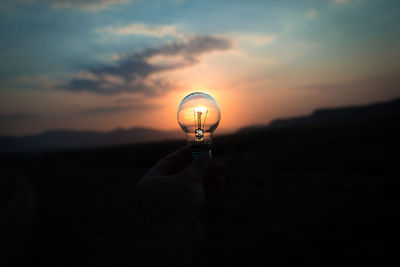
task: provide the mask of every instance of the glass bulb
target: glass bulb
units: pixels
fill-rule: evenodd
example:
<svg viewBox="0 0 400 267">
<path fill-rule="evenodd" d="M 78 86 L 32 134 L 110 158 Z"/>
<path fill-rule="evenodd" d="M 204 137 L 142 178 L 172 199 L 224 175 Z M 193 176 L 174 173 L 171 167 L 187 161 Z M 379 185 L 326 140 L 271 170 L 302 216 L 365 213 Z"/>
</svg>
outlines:
<svg viewBox="0 0 400 267">
<path fill-rule="evenodd" d="M 181 102 L 178 108 L 177 116 L 178 122 L 183 131 L 185 132 L 188 143 L 193 146 L 210 148 L 212 135 L 219 124 L 221 115 L 219 107 L 215 100 L 208 94 L 200 92 L 195 92 L 186 96 Z"/>
</svg>

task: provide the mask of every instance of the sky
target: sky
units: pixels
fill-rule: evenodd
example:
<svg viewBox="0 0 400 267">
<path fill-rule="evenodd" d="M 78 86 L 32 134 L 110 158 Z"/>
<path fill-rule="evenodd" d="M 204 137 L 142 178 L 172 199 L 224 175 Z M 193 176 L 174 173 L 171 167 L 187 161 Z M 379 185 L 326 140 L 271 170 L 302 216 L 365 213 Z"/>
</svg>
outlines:
<svg viewBox="0 0 400 267">
<path fill-rule="evenodd" d="M 261 1 L 117 0 L 2 0 L 0 6 L 0 135 L 22 136 L 57 129 L 108 131 L 117 128 L 145 127 L 166 130 L 179 129 L 176 114 L 179 103 L 189 93 L 199 91 L 210 93 L 220 105 L 222 117 L 218 132 L 229 132 L 248 125 L 267 124 L 274 119 L 308 114 L 317 108 L 367 104 L 400 97 L 400 2 L 396 0 L 265 0 Z"/>
</svg>

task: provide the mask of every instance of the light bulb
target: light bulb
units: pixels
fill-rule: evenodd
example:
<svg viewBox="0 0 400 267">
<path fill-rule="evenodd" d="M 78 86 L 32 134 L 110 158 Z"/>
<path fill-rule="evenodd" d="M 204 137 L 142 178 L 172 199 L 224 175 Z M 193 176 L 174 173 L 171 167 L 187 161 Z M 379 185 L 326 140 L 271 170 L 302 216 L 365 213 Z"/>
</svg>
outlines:
<svg viewBox="0 0 400 267">
<path fill-rule="evenodd" d="M 186 96 L 181 102 L 178 108 L 177 116 L 178 122 L 183 131 L 185 132 L 187 141 L 192 147 L 192 151 L 208 151 L 211 157 L 210 147 L 213 133 L 219 124 L 221 115 L 219 107 L 215 100 L 208 94 L 200 92 L 195 92 Z"/>
</svg>

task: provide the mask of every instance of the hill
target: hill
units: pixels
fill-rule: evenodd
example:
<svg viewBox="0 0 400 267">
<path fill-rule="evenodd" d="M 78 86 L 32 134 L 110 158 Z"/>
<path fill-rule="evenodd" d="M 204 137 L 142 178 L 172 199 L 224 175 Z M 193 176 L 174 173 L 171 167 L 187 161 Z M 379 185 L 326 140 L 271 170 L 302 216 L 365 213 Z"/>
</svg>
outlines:
<svg viewBox="0 0 400 267">
<path fill-rule="evenodd" d="M 269 127 L 288 127 L 310 125 L 325 123 L 340 123 L 347 122 L 347 123 L 373 120 L 385 117 L 396 117 L 400 116 L 400 99 L 396 99 L 391 101 L 368 105 L 352 107 L 333 108 L 325 109 L 319 109 L 315 111 L 309 116 L 286 119 L 278 119 L 271 122 Z"/>
<path fill-rule="evenodd" d="M 108 132 L 84 131 L 62 130 L 47 131 L 43 133 L 21 137 L 4 136 L 0 136 L 0 153 L 13 153 L 29 151 L 49 151 L 69 149 L 79 149 L 120 145 L 127 144 L 149 142 L 156 142 L 175 139 L 182 139 L 183 135 L 179 130 L 173 131 L 165 131 L 143 128 L 132 128 L 130 129 L 118 129 Z M 311 126 L 341 123 L 352 123 L 400 116 L 400 98 L 392 101 L 362 106 L 325 109 L 319 109 L 315 111 L 309 116 L 273 120 L 269 125 L 250 126 L 240 129 L 237 133 L 242 133 L 264 129 L 270 129 L 301 126 Z"/>
<path fill-rule="evenodd" d="M 255 131 L 267 128 L 271 129 L 297 127 L 314 127 L 320 125 L 347 124 L 365 122 L 382 119 L 399 118 L 400 116 L 400 99 L 395 99 L 395 100 L 367 105 L 346 107 L 316 109 L 311 115 L 289 118 L 283 118 L 274 120 L 268 125 L 261 125 L 245 127 L 238 131 L 242 133 L 251 131 Z"/>
<path fill-rule="evenodd" d="M 134 143 L 162 141 L 182 138 L 182 133 L 178 131 L 165 131 L 143 128 L 132 128 L 130 129 L 118 129 L 108 132 L 84 131 L 60 130 L 48 131 L 43 133 L 21 137 L 4 136 L 0 137 L 0 153 L 5 153 L 26 151 L 57 150 L 97 147 L 111 146 Z"/>
</svg>

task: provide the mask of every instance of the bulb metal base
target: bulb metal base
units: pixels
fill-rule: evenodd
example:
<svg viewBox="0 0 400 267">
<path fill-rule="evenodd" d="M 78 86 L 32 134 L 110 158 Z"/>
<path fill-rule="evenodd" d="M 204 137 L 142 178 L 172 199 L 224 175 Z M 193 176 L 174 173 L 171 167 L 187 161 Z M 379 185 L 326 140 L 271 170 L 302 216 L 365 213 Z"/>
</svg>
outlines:
<svg viewBox="0 0 400 267">
<path fill-rule="evenodd" d="M 193 157 L 202 157 L 207 156 L 210 161 L 212 158 L 212 156 L 211 145 L 207 143 L 198 144 L 194 143 L 196 144 L 191 144 L 191 152 Z"/>
</svg>

